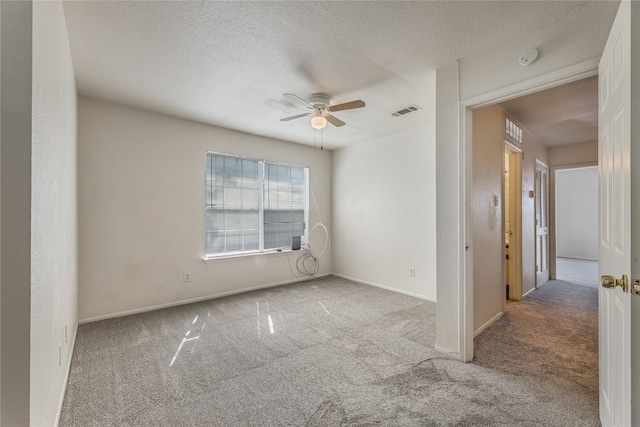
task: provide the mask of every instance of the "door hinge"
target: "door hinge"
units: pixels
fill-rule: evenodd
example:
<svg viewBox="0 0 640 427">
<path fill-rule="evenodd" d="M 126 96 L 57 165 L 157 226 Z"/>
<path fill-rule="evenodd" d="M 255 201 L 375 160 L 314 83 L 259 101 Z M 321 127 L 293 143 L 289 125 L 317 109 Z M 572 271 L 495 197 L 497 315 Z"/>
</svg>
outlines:
<svg viewBox="0 0 640 427">
<path fill-rule="evenodd" d="M 468 243 L 466 246 L 465 244 L 465 251 L 468 251 L 469 247 Z"/>
</svg>

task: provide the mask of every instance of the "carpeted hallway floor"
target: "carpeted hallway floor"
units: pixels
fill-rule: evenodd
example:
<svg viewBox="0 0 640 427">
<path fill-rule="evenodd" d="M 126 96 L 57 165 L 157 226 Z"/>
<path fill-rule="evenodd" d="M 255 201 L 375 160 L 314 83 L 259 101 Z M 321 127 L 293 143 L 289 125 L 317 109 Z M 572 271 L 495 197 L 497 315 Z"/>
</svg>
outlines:
<svg viewBox="0 0 640 427">
<path fill-rule="evenodd" d="M 598 426 L 597 373 L 597 290 L 560 281 L 550 282 L 523 301 L 509 304 L 505 316 L 476 339 L 476 361 L 465 365 L 434 351 L 435 304 L 334 277 L 284 286 L 147 313 L 82 325 L 79 329 L 60 426 L 386 426 Z"/>
<path fill-rule="evenodd" d="M 589 260 L 570 258 L 564 258 L 558 257 L 556 260 L 556 273 L 557 279 L 577 284 L 596 288 L 599 286 L 598 261 L 594 260 Z"/>
</svg>

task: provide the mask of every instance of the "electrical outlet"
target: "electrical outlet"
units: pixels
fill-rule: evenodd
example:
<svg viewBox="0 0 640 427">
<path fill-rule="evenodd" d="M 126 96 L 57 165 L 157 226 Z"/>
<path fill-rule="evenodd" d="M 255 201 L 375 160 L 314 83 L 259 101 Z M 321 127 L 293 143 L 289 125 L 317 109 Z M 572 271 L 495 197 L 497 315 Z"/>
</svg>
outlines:
<svg viewBox="0 0 640 427">
<path fill-rule="evenodd" d="M 409 271 L 409 276 L 411 277 L 415 277 L 415 268 L 410 268 Z"/>
<path fill-rule="evenodd" d="M 186 272 L 184 273 L 183 274 L 183 282 L 186 283 L 191 282 L 190 273 Z"/>
</svg>

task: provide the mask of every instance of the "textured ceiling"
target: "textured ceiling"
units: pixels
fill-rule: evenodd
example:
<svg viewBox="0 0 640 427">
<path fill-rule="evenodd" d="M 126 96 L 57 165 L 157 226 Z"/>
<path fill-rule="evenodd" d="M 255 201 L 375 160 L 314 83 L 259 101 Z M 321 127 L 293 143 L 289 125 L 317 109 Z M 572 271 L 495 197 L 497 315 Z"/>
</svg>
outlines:
<svg viewBox="0 0 640 427">
<path fill-rule="evenodd" d="M 598 136 L 598 83 L 597 76 L 589 78 L 515 99 L 503 103 L 500 105 L 540 142 L 546 146 L 557 146 L 597 140 Z"/>
<path fill-rule="evenodd" d="M 589 29 L 589 19 L 616 8 L 589 1 L 443 2 L 318 2 L 300 1 L 272 2 L 206 2 L 68 1 L 64 5 L 73 62 L 80 94 L 118 102 L 255 134 L 311 145 L 320 137 L 305 118 L 283 123 L 278 119 L 303 112 L 284 98 L 282 93 L 291 92 L 305 98 L 315 92 L 326 92 L 336 104 L 360 98 L 367 103 L 366 108 L 335 113 L 347 125 L 338 129 L 328 125 L 321 134 L 325 147 L 331 149 L 435 122 L 435 69 L 483 50 L 500 48 L 500 44 L 516 35 L 526 34 L 531 43 L 522 49 L 544 43 L 563 43 L 538 30 L 541 23 L 554 21 L 562 27 L 563 17 L 585 15 L 584 28 Z M 412 104 L 422 107 L 418 112 L 392 119 L 390 113 Z"/>
</svg>

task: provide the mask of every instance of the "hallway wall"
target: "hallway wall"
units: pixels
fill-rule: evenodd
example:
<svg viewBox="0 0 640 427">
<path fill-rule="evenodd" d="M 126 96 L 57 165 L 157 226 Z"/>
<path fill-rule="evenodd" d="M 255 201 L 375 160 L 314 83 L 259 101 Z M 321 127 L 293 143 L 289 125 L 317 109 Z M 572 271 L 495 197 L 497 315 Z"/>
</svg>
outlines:
<svg viewBox="0 0 640 427">
<path fill-rule="evenodd" d="M 473 136 L 471 210 L 474 298 L 474 332 L 484 327 L 497 315 L 503 312 L 505 291 L 503 253 L 503 203 L 502 196 L 504 152 L 504 112 L 501 107 L 496 105 L 473 111 Z"/>
<path fill-rule="evenodd" d="M 588 141 L 588 142 L 552 147 L 547 148 L 548 161 L 549 160 L 548 166 L 550 167 L 576 165 L 588 163 L 597 163 L 598 159 L 598 141 Z"/>
<path fill-rule="evenodd" d="M 504 240 L 502 191 L 504 183 L 504 124 L 505 112 L 498 104 L 473 111 L 473 128 L 471 208 L 471 223 L 473 242 L 474 320 L 474 331 L 477 332 L 490 324 L 504 310 L 505 288 L 503 253 L 503 244 Z M 522 295 L 536 288 L 535 207 L 534 198 L 529 197 L 529 192 L 535 189 L 535 171 L 536 159 L 547 164 L 547 150 L 524 128 L 522 148 L 524 155 L 521 162 L 522 178 L 522 260 Z M 498 198 L 496 206 L 494 197 Z"/>
</svg>

